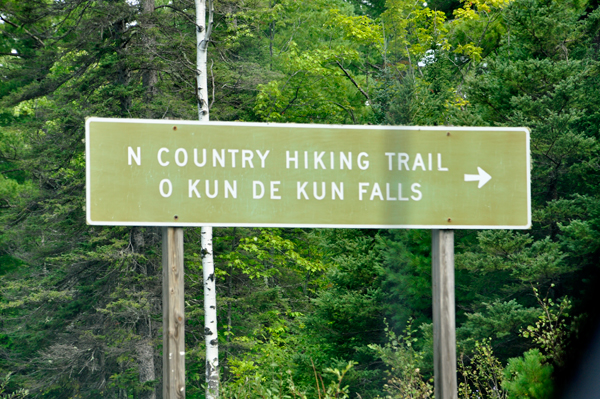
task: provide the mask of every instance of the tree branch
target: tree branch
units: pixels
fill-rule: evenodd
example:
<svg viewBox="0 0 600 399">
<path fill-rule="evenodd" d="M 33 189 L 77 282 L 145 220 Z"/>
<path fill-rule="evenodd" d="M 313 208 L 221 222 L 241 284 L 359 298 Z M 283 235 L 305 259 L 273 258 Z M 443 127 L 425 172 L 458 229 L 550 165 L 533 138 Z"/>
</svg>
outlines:
<svg viewBox="0 0 600 399">
<path fill-rule="evenodd" d="M 362 89 L 349 73 L 342 65 L 337 59 L 335 62 L 344 73 L 361 93 L 369 102 L 369 104 L 371 103 L 369 95 Z"/>
<path fill-rule="evenodd" d="M 289 109 L 293 103 L 297 100 L 300 87 L 297 87 L 297 89 L 294 98 L 290 101 L 289 102 L 287 106 L 279 113 L 282 115 L 283 115 L 285 111 Z"/>
<path fill-rule="evenodd" d="M 169 8 L 175 11 L 180 13 L 190 22 L 197 28 L 201 27 L 200 26 L 196 24 L 196 23 L 192 16 L 191 16 L 187 13 L 186 12 L 171 5 L 163 5 L 159 6 L 156 6 L 155 9 L 165 8 Z"/>
<path fill-rule="evenodd" d="M 1 20 L 10 25 L 18 29 L 21 29 L 26 33 L 32 38 L 34 39 L 42 45 L 42 47 L 46 47 L 43 41 L 35 35 L 30 32 L 25 28 L 14 23 L 8 20 L 1 14 L 0 15 L 0 20 Z"/>
<path fill-rule="evenodd" d="M 208 0 L 208 8 L 209 14 L 208 21 L 206 29 L 206 33 L 204 39 L 201 44 L 203 50 L 205 50 L 207 47 L 211 37 L 213 27 L 214 19 L 214 5 L 213 0 Z"/>
<path fill-rule="evenodd" d="M 3 170 L 5 171 L 0 171 L 0 173 L 4 174 L 18 171 L 22 171 L 24 169 L 20 168 L 13 168 L 15 169 Z"/>
<path fill-rule="evenodd" d="M 351 108 L 348 108 L 339 103 L 335 102 L 333 102 L 333 103 L 348 113 L 351 117 L 354 124 L 357 124 L 357 122 L 354 114 Z"/>
<path fill-rule="evenodd" d="M 23 58 L 28 59 L 26 58 L 31 58 L 30 56 L 26 56 L 18 53 L 0 53 L 0 56 L 11 56 L 19 58 Z"/>
<path fill-rule="evenodd" d="M 211 68 L 210 66 L 212 85 L 212 98 L 209 107 L 209 109 L 211 109 L 213 104 L 214 104 L 215 98 L 215 82 L 213 70 L 214 61 L 211 57 Z"/>
</svg>

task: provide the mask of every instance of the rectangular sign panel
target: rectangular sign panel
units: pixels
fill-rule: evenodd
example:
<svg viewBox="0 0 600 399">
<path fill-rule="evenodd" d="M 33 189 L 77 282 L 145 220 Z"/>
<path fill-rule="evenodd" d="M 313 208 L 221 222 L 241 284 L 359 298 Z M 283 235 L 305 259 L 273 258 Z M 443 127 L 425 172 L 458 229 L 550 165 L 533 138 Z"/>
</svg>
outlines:
<svg viewBox="0 0 600 399">
<path fill-rule="evenodd" d="M 215 226 L 347 227 L 382 228 L 502 228 L 527 229 L 531 226 L 529 132 L 526 128 L 503 128 L 355 126 L 209 122 L 88 118 L 86 124 L 87 222 L 92 225 Z"/>
</svg>

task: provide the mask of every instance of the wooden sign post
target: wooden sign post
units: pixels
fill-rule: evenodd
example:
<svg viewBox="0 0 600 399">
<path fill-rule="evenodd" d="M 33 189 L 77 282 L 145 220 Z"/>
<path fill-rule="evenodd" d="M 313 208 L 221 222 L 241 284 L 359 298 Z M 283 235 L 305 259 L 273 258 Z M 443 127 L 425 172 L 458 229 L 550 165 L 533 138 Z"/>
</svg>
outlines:
<svg viewBox="0 0 600 399">
<path fill-rule="evenodd" d="M 183 228 L 163 227 L 162 232 L 163 305 L 163 399 L 185 398 L 185 343 L 184 336 L 185 332 L 184 297 L 184 265 Z"/>
<path fill-rule="evenodd" d="M 455 311 L 454 266 L 454 231 L 433 229 L 432 234 L 432 283 L 433 305 L 434 363 L 434 391 L 436 399 L 457 399 L 456 354 Z"/>
</svg>

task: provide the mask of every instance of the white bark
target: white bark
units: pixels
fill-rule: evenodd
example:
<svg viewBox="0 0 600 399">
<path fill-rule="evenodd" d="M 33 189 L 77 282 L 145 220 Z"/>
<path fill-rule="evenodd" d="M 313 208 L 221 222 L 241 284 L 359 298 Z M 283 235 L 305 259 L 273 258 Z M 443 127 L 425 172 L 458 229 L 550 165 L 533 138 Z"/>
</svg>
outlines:
<svg viewBox="0 0 600 399">
<path fill-rule="evenodd" d="M 212 235 L 212 227 L 202 227 L 201 242 L 203 254 L 204 296 L 205 324 L 206 358 L 206 399 L 214 399 L 218 398 L 219 384 L 219 369 L 218 346 L 216 303 L 215 279 L 213 258 Z"/>
<path fill-rule="evenodd" d="M 197 91 L 198 103 L 199 121 L 209 121 L 209 115 L 208 91 L 207 82 L 207 51 L 212 29 L 213 11 L 213 7 L 212 0 L 208 0 L 209 14 L 209 20 L 207 25 L 206 20 L 206 4 L 207 0 L 195 0 L 196 10 L 197 54 Z"/>
<path fill-rule="evenodd" d="M 212 227 L 202 227 L 201 239 L 204 286 L 205 331 L 206 353 L 206 399 L 216 399 L 219 395 L 219 369 L 216 301 L 216 291 L 212 242 Z M 212 0 L 208 0 L 209 20 L 206 24 L 206 0 L 195 0 L 196 9 L 197 55 L 197 89 L 199 121 L 209 121 L 208 83 L 207 78 L 207 52 L 213 21 L 213 7 Z"/>
</svg>

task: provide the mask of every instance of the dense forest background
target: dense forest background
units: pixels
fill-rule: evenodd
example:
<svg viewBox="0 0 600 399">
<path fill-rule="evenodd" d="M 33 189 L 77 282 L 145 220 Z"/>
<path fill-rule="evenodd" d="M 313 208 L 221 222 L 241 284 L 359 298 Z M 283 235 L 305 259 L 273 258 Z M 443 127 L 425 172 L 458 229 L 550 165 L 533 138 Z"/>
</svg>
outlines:
<svg viewBox="0 0 600 399">
<path fill-rule="evenodd" d="M 456 231 L 457 334 L 460 398 L 548 398 L 561 391 L 598 317 L 600 242 L 600 73 L 600 11 L 597 0 L 215 0 L 215 16 L 208 65 L 211 120 L 340 124 L 523 126 L 531 128 L 533 228 L 529 231 Z M 85 220 L 84 120 L 88 116 L 195 120 L 197 116 L 194 4 L 191 0 L 0 0 L 0 346 L 0 377 L 0 396 L 48 398 L 122 398 L 153 399 L 162 396 L 160 229 L 86 226 Z M 430 231 L 423 230 L 337 230 L 220 228 L 215 230 L 222 398 L 378 398 L 432 398 L 432 355 Z M 185 232 L 187 397 L 204 398 L 204 350 L 200 229 L 186 228 Z"/>
</svg>

